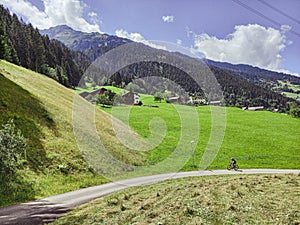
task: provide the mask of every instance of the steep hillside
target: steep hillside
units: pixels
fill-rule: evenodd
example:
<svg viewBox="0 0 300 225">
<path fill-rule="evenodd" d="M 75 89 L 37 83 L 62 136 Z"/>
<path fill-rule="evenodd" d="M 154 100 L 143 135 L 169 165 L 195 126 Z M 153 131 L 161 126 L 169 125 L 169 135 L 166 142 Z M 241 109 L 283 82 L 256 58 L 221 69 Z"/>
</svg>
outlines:
<svg viewBox="0 0 300 225">
<path fill-rule="evenodd" d="M 206 60 L 207 64 L 215 66 L 221 68 L 237 72 L 239 75 L 250 80 L 257 82 L 262 79 L 266 81 L 271 82 L 271 81 L 275 82 L 278 80 L 286 80 L 291 82 L 294 83 L 300 84 L 300 78 L 289 74 L 276 72 L 275 71 L 271 71 L 257 67 L 252 66 L 244 64 L 232 64 L 224 62 L 218 62 L 211 60 Z"/>
<path fill-rule="evenodd" d="M 23 164 L 23 169 L 16 174 L 1 171 L 0 176 L 0 206 L 6 204 L 16 201 L 25 201 L 29 199 L 34 198 L 35 192 L 30 180 L 25 179 L 29 176 L 23 174 L 28 168 L 33 173 L 39 173 L 44 171 L 44 167 L 48 167 L 52 164 L 52 160 L 48 158 L 43 143 L 44 135 L 42 130 L 51 130 L 55 133 L 56 125 L 49 113 L 44 107 L 41 102 L 27 91 L 2 75 L 3 71 L 0 69 L 0 129 L 2 129 L 2 125 L 6 124 L 12 119 L 16 127 L 16 129 L 21 131 L 23 136 L 26 138 L 27 150 L 22 156 L 26 160 L 26 164 Z M 1 149 L 1 154 L 5 153 Z M 4 141 L 0 139 L 1 143 Z M 2 155 L 1 159 L 4 159 Z"/>
<path fill-rule="evenodd" d="M 300 77 L 295 76 L 283 73 L 280 73 L 259 68 L 248 65 L 239 64 L 235 65 L 229 63 L 221 62 L 217 62 L 210 60 L 206 60 L 207 64 L 221 69 L 225 69 L 232 72 L 238 76 L 242 77 L 251 82 L 258 85 L 275 91 L 280 93 L 284 92 L 285 95 L 293 97 L 298 100 L 300 99 Z M 292 84 L 294 88 L 291 87 Z"/>
<path fill-rule="evenodd" d="M 9 118 L 14 118 L 17 126 L 29 140 L 28 153 L 28 167 L 24 168 L 27 181 L 33 184 L 34 197 L 40 197 L 60 193 L 103 182 L 105 182 L 105 179 L 93 173 L 93 169 L 89 167 L 77 145 L 74 135 L 72 123 L 72 115 L 74 96 L 74 92 L 66 88 L 50 78 L 4 61 L 0 61 L 0 88 L 0 120 L 1 124 Z M 142 164 L 144 160 L 144 155 L 130 151 L 121 145 L 117 140 L 112 129 L 109 115 L 99 110 L 96 110 L 96 125 L 103 144 L 107 146 L 113 156 L 132 164 Z M 15 193 L 9 192 L 5 198 L 1 198 L 0 205 L 6 204 L 18 201 L 24 201 L 24 199 L 16 199 Z"/>
<path fill-rule="evenodd" d="M 0 74 L 0 124 L 5 124 L 9 119 L 13 119 L 13 120 L 19 130 L 20 129 L 24 137 L 28 139 L 28 147 L 27 156 L 28 162 L 32 168 L 38 169 L 40 165 L 48 166 L 50 162 L 46 158 L 46 156 L 42 142 L 43 136 L 42 130 L 47 129 L 55 131 L 56 129 L 56 125 L 51 116 L 49 112 L 47 111 L 39 100 L 21 87 L 13 82 L 2 75 L 3 71 L 1 69 Z"/>
</svg>

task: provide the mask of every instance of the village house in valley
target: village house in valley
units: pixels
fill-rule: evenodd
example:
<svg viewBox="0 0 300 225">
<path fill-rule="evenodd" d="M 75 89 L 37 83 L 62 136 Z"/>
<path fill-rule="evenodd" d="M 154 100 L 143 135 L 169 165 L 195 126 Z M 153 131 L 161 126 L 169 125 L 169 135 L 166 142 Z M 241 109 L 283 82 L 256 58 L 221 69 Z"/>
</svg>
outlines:
<svg viewBox="0 0 300 225">
<path fill-rule="evenodd" d="M 84 98 L 88 97 L 86 96 L 91 96 L 95 97 L 95 96 L 103 94 L 106 90 L 107 92 L 107 89 L 103 87 L 102 88 L 95 90 L 91 92 L 89 92 L 85 91 L 80 93 L 79 95 Z"/>
<path fill-rule="evenodd" d="M 257 106 L 247 107 L 248 106 L 242 108 L 243 110 L 256 111 L 264 110 L 264 106 Z"/>
<path fill-rule="evenodd" d="M 140 96 L 138 94 L 131 91 L 128 92 L 122 95 L 122 102 L 123 104 L 132 105 L 139 105 L 141 104 L 140 100 Z"/>
</svg>

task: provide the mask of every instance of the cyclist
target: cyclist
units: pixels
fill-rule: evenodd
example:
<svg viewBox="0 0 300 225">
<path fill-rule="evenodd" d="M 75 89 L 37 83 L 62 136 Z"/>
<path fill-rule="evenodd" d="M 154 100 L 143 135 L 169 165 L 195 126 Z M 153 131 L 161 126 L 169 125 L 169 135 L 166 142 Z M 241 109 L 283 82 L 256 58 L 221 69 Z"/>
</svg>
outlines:
<svg viewBox="0 0 300 225">
<path fill-rule="evenodd" d="M 231 162 L 232 168 L 236 168 L 237 163 L 235 159 L 233 158 L 231 158 Z"/>
</svg>

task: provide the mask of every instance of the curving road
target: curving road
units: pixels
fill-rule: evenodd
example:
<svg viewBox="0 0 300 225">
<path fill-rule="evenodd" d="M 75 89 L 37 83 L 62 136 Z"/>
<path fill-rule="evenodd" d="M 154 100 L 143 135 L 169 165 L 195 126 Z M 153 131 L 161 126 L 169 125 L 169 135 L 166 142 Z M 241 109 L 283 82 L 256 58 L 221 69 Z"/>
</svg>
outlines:
<svg viewBox="0 0 300 225">
<path fill-rule="evenodd" d="M 163 180 L 197 176 L 227 175 L 230 174 L 300 174 L 300 170 L 263 169 L 247 169 L 236 171 L 220 170 L 212 170 L 198 171 L 182 172 L 163 174 L 134 178 L 109 183 L 97 186 L 82 189 L 34 201 L 6 207 L 0 209 L 0 224 L 4 225 L 8 224 L 29 225 L 34 225 L 47 223 L 53 221 L 70 210 L 82 204 L 111 193 L 120 190 L 135 186 L 158 182 Z"/>
</svg>

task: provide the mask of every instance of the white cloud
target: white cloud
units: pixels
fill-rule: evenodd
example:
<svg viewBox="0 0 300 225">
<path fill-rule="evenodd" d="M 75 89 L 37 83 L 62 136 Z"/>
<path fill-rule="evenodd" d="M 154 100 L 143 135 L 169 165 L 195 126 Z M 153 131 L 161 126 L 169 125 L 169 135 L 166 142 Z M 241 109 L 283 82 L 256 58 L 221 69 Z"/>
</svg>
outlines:
<svg viewBox="0 0 300 225">
<path fill-rule="evenodd" d="M 162 20 L 167 23 L 171 23 L 174 22 L 174 16 L 169 15 L 167 16 L 162 16 Z"/>
<path fill-rule="evenodd" d="M 166 50 L 166 47 L 152 43 L 144 38 L 140 33 L 129 33 L 128 31 L 121 29 L 115 31 L 116 36 L 123 38 L 126 38 L 132 40 L 132 41 L 142 43 L 151 47 L 158 49 Z"/>
<path fill-rule="evenodd" d="M 91 17 L 97 17 L 98 16 L 97 13 L 93 12 L 89 12 L 88 15 Z"/>
<path fill-rule="evenodd" d="M 291 26 L 287 25 L 281 25 L 281 31 L 285 33 L 286 32 L 290 31 L 292 28 Z"/>
<path fill-rule="evenodd" d="M 76 30 L 87 32 L 101 32 L 99 25 L 95 23 L 97 14 L 93 12 L 89 16 L 93 18 L 94 23 L 92 24 L 88 22 L 84 17 L 83 19 L 83 13 L 86 6 L 82 1 L 78 0 L 63 0 L 65 1 L 57 0 L 44 0 L 43 2 L 45 10 L 41 11 L 35 6 L 26 0 L 10 1 L 12 0 L 0 0 L 0 3 L 9 8 L 13 12 L 40 29 L 47 29 L 47 28 L 59 25 L 67 25 Z"/>
<path fill-rule="evenodd" d="M 97 13 L 95 12 L 89 12 L 88 14 L 90 21 L 94 24 L 102 24 L 102 22 L 99 17 Z M 97 31 L 100 32 L 100 29 Z"/>
<path fill-rule="evenodd" d="M 182 40 L 181 39 L 177 39 L 176 42 L 178 45 L 182 45 Z"/>
<path fill-rule="evenodd" d="M 281 53 L 289 43 L 286 40 L 284 33 L 272 28 L 268 28 L 255 24 L 251 24 L 247 25 L 243 25 L 235 26 L 235 31 L 225 39 L 219 39 L 216 37 L 210 36 L 207 34 L 194 35 L 194 46 L 192 50 L 195 52 L 202 52 L 207 58 L 218 61 L 224 61 L 236 64 L 240 63 L 243 64 L 248 64 L 272 70 L 280 70 L 281 69 L 282 58 Z M 290 29 L 285 26 L 283 30 Z"/>
<path fill-rule="evenodd" d="M 194 33 L 187 25 L 185 29 L 186 29 L 186 34 L 189 39 L 191 37 L 194 36 Z"/>
</svg>

